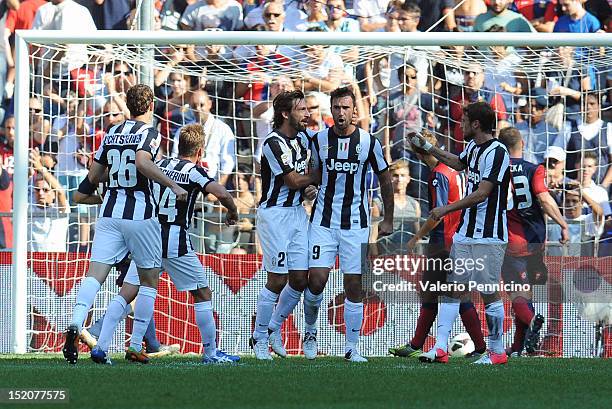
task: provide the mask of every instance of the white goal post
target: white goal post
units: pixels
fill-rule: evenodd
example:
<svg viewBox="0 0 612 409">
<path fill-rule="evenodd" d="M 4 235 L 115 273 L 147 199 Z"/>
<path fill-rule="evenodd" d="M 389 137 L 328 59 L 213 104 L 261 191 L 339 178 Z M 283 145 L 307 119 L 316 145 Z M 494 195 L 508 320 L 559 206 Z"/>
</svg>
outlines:
<svg viewBox="0 0 612 409">
<path fill-rule="evenodd" d="M 612 34 L 480 33 L 353 33 L 283 32 L 279 33 L 261 32 L 169 32 L 101 31 L 78 34 L 74 32 L 56 31 L 19 30 L 16 34 L 16 70 L 15 103 L 16 133 L 14 152 L 15 159 L 13 205 L 12 296 L 11 322 L 8 328 L 12 331 L 12 344 L 14 353 L 22 354 L 27 351 L 28 296 L 27 292 L 28 240 L 27 234 L 29 194 L 28 188 L 29 152 L 29 111 L 28 104 L 31 82 L 29 64 L 30 44 L 68 44 L 106 45 L 124 44 L 148 46 L 190 44 L 203 46 L 208 45 L 326 45 L 361 46 L 423 46 L 485 46 L 500 45 L 520 47 L 557 47 L 562 46 L 585 47 L 612 47 Z M 153 64 L 153 61 L 142 60 L 141 64 Z"/>
</svg>

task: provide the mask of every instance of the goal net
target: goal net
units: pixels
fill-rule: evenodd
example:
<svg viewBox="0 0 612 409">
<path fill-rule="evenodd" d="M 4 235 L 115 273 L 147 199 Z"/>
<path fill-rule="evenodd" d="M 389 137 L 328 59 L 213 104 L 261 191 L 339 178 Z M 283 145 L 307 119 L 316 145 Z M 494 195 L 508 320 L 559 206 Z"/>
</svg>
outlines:
<svg viewBox="0 0 612 409">
<path fill-rule="evenodd" d="M 612 129 L 609 108 L 612 84 L 609 37 L 589 37 L 589 46 L 564 36 L 554 48 L 539 37 L 494 34 L 457 37 L 435 35 L 400 38 L 387 36 L 344 38 L 318 33 L 266 37 L 266 33 L 173 33 L 165 37 L 139 33 L 131 41 L 110 32 L 103 40 L 30 40 L 16 70 L 25 70 L 30 88 L 18 91 L 18 104 L 29 107 L 28 124 L 18 121 L 18 136 L 27 135 L 29 160 L 14 162 L 29 174 L 27 186 L 15 185 L 27 203 L 27 224 L 12 258 L 5 254 L 0 258 L 0 315 L 3 322 L 18 322 L 14 315 L 25 311 L 25 336 L 20 339 L 29 352 L 59 352 L 81 278 L 86 273 L 98 207 L 74 204 L 73 195 L 108 127 L 128 117 L 124 91 L 139 81 L 143 72 L 150 72 L 155 91 L 155 123 L 162 136 L 162 154 L 172 155 L 181 126 L 202 122 L 207 137 L 203 162 L 213 177 L 225 185 L 237 201 L 241 222 L 233 228 L 224 227 L 224 211 L 212 197 L 200 197 L 190 232 L 192 243 L 206 267 L 212 288 L 220 348 L 246 354 L 254 320 L 256 297 L 265 280 L 256 234 L 255 209 L 261 190 L 259 171 L 260 144 L 271 128 L 271 100 L 282 90 L 303 89 L 310 116 L 309 128 L 315 132 L 332 125 L 329 92 L 340 86 L 351 87 L 357 96 L 356 124 L 381 140 L 387 161 L 406 164 L 394 180 L 396 207 L 394 242 L 403 247 L 429 215 L 428 169 L 410 149 L 405 135 L 429 129 L 445 149 L 458 154 L 465 145 L 460 125 L 463 105 L 484 99 L 494 107 L 497 117 L 496 132 L 513 125 L 523 134 L 525 159 L 546 166 L 548 185 L 571 226 L 571 245 L 559 246 L 560 228 L 549 221 L 547 252 L 549 283 L 536 289 L 535 310 L 546 317 L 539 353 L 557 356 L 595 356 L 610 348 L 611 261 L 607 241 L 612 232 L 608 224 L 591 221 L 611 217 L 607 188 L 611 181 Z M 405 342 L 414 333 L 419 307 L 418 293 L 393 296 L 367 291 L 360 349 L 366 355 L 385 355 L 389 347 Z M 165 275 L 161 280 L 155 315 L 158 339 L 164 344 L 180 344 L 181 352 L 202 352 L 189 295 L 178 293 Z M 344 334 L 342 276 L 334 269 L 324 295 L 320 316 L 319 345 L 322 354 L 342 355 Z M 283 336 L 289 353 L 300 353 L 304 322 L 301 304 L 283 326 Z M 117 290 L 114 270 L 96 298 L 87 326 L 99 319 Z M 382 208 L 376 176 L 366 177 L 374 227 L 380 218 Z M 112 350 L 122 350 L 131 330 L 130 318 L 118 327 Z M 0 352 L 13 351 L 16 337 L 12 332 L 0 334 Z M 511 344 L 514 331 L 509 301 L 506 297 L 506 345 Z M 10 288 L 21 288 L 16 281 L 27 284 L 26 300 Z M 516 195 L 529 195 L 528 187 L 515 182 Z M 15 216 L 13 229 L 24 221 Z M 464 332 L 458 322 L 453 333 Z M 591 174 L 592 186 L 584 179 Z M 147 41 L 153 46 L 137 45 Z"/>
</svg>

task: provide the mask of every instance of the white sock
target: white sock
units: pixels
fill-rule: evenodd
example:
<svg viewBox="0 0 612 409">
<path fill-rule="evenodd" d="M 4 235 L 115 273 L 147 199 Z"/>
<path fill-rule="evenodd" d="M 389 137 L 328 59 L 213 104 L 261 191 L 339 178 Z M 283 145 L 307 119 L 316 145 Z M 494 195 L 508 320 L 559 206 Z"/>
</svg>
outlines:
<svg viewBox="0 0 612 409">
<path fill-rule="evenodd" d="M 104 318 L 97 345 L 102 351 L 107 352 L 113 337 L 117 324 L 124 318 L 124 314 L 127 304 L 124 298 L 120 295 L 116 295 L 109 304 Z"/>
<path fill-rule="evenodd" d="M 363 303 L 355 303 L 345 298 L 344 307 L 344 318 L 346 330 L 345 352 L 356 349 L 359 339 L 360 331 L 363 321 Z"/>
<path fill-rule="evenodd" d="M 200 332 L 205 355 L 212 357 L 216 355 L 217 346 L 216 345 L 216 327 L 213 312 L 212 301 L 205 301 L 203 302 L 194 303 L 195 319 Z"/>
<path fill-rule="evenodd" d="M 282 324 L 293 311 L 295 307 L 300 300 L 302 292 L 292 289 L 288 283 L 282 290 L 277 304 L 269 324 L 269 330 L 274 332 L 280 330 Z"/>
<path fill-rule="evenodd" d="M 503 336 L 504 306 L 500 299 L 485 306 L 485 310 L 487 325 L 489 333 L 488 340 L 489 338 L 489 349 L 496 353 L 504 353 Z"/>
<path fill-rule="evenodd" d="M 317 331 L 317 322 L 320 305 L 323 297 L 322 294 L 323 293 L 315 295 L 307 287 L 304 292 L 304 298 L 303 302 L 305 319 L 305 332 L 308 332 L 312 333 Z"/>
<path fill-rule="evenodd" d="M 133 308 L 131 303 L 127 304 L 123 312 L 122 317 L 124 319 L 133 312 Z"/>
<path fill-rule="evenodd" d="M 257 312 L 253 337 L 256 341 L 263 340 L 267 340 L 268 336 L 268 328 L 274 307 L 279 295 L 269 290 L 264 286 L 260 291 L 257 302 Z"/>
<path fill-rule="evenodd" d="M 73 312 L 71 324 L 77 326 L 79 331 L 80 332 L 91 307 L 100 288 L 101 284 L 93 277 L 86 277 L 81 283 L 73 310 Z"/>
<path fill-rule="evenodd" d="M 438 320 L 436 337 L 436 341 L 434 346 L 434 350 L 439 348 L 447 352 L 448 346 L 448 340 L 454 323 L 459 313 L 460 304 L 459 300 L 446 297 L 441 297 L 441 302 L 438 311 Z"/>
<path fill-rule="evenodd" d="M 135 302 L 134 313 L 134 319 L 133 330 L 130 345 L 130 347 L 135 349 L 136 351 L 140 351 L 142 347 L 143 338 L 148 326 L 154 311 L 154 306 L 157 293 L 157 289 L 141 285 Z"/>
</svg>

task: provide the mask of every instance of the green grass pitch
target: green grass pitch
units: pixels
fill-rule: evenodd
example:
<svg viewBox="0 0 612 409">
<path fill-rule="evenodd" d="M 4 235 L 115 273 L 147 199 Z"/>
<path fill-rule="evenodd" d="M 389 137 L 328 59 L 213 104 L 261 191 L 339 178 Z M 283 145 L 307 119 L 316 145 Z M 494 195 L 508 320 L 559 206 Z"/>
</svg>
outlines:
<svg viewBox="0 0 612 409">
<path fill-rule="evenodd" d="M 26 404 L 19 406 L 0 403 L 0 409 L 16 407 L 31 408 L 35 407 L 56 408 L 66 407 L 86 409 L 103 408 L 162 408 L 175 409 L 198 408 L 306 408 L 310 409 L 403 408 L 493 408 L 497 409 L 552 408 L 609 408 L 611 404 L 612 361 L 596 359 L 555 359 L 519 358 L 502 367 L 476 367 L 457 357 L 447 365 L 424 365 L 415 360 L 396 358 L 371 358 L 367 364 L 350 364 L 339 358 L 320 358 L 312 362 L 301 358 L 276 359 L 272 362 L 259 362 L 247 356 L 240 364 L 229 366 L 202 366 L 196 357 L 168 357 L 156 360 L 145 366 L 126 362 L 114 355 L 114 366 L 97 366 L 84 353 L 76 366 L 70 366 L 58 355 L 0 356 L 0 388 L 65 388 L 69 390 L 70 404 Z"/>
</svg>

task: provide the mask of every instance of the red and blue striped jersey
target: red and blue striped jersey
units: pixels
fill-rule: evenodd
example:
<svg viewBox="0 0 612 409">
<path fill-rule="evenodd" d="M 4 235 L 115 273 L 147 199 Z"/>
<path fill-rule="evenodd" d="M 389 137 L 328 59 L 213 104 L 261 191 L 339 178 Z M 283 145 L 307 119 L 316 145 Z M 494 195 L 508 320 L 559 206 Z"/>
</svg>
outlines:
<svg viewBox="0 0 612 409">
<path fill-rule="evenodd" d="M 509 239 L 507 253 L 514 256 L 525 256 L 541 250 L 545 241 L 546 229 L 543 211 L 536 198 L 540 193 L 548 191 L 545 181 L 546 173 L 543 165 L 537 165 L 520 158 L 511 158 L 512 191 L 514 206 L 508 213 L 508 235 Z"/>
<path fill-rule="evenodd" d="M 465 191 L 465 179 L 464 172 L 459 172 L 440 162 L 439 162 L 431 172 L 428 184 L 430 208 L 440 207 L 457 201 L 463 198 Z M 430 244 L 436 246 L 442 246 L 449 251 L 452 244 L 452 240 L 460 221 L 461 211 L 459 210 L 445 216 L 435 228 L 430 233 Z"/>
</svg>

